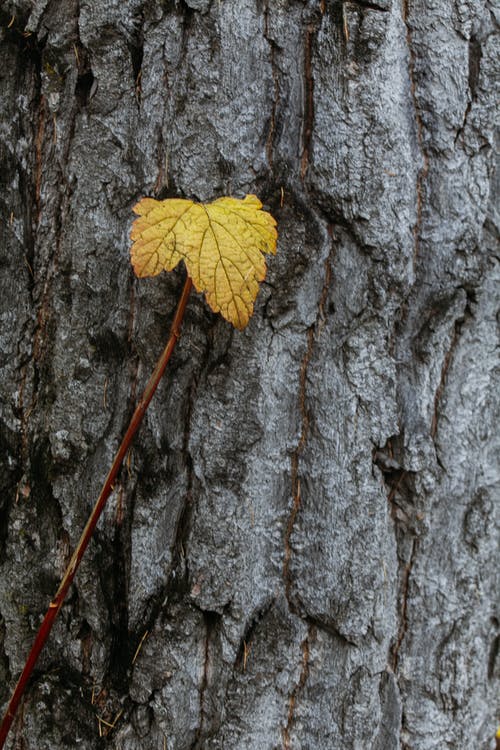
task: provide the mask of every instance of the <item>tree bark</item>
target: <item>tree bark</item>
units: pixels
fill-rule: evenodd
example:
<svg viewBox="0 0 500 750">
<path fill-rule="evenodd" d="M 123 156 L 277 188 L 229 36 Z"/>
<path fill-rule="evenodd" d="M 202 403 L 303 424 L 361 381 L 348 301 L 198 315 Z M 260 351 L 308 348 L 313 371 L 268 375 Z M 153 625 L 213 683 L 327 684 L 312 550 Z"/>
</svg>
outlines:
<svg viewBox="0 0 500 750">
<path fill-rule="evenodd" d="M 486 1 L 381 0 L 377 3 L 281 0 L 94 1 L 10 0 L 0 10 L 2 52 L 0 132 L 1 180 L 0 577 L 0 701 L 5 706 L 42 618 L 85 523 L 141 390 L 165 342 L 184 271 L 137 282 L 127 257 L 132 206 L 141 196 L 211 198 L 256 192 L 279 222 L 279 244 L 247 330 L 237 333 L 194 295 L 186 312 L 185 330 L 45 650 L 7 745 L 10 749 L 81 748 L 145 749 L 422 750 L 471 748 L 488 750 L 494 742 L 499 680 L 498 649 L 498 359 L 495 351 L 498 278 L 498 210 L 495 205 L 495 85 L 499 70 L 498 12 Z"/>
</svg>

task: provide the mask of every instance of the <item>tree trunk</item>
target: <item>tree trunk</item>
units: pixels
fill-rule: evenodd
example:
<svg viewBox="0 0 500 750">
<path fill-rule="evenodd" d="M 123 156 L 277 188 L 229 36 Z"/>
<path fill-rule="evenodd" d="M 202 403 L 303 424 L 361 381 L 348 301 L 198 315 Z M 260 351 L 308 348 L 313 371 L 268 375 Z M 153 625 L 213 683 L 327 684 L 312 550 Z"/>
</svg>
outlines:
<svg viewBox="0 0 500 750">
<path fill-rule="evenodd" d="M 1 292 L 0 699 L 4 706 L 92 506 L 139 394 L 166 340 L 184 271 L 137 282 L 128 259 L 131 207 L 142 195 L 204 199 L 255 192 L 278 220 L 279 244 L 247 330 L 236 332 L 195 295 L 190 301 L 181 340 L 45 650 L 8 742 L 8 748 L 309 750 L 488 749 L 494 742 L 498 687 L 498 502 L 495 293 L 498 280 L 498 219 L 493 200 L 495 81 L 499 63 L 498 12 L 481 0 L 381 0 L 377 3 L 281 0 L 110 0 L 10 0 L 0 9 L 3 61 L 1 76 Z"/>
</svg>

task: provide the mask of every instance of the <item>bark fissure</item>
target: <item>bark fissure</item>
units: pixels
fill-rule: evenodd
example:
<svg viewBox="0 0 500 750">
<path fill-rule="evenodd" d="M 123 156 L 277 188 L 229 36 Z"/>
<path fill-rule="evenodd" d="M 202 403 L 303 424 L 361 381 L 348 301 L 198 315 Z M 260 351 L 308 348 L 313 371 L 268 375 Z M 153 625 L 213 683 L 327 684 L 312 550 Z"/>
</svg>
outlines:
<svg viewBox="0 0 500 750">
<path fill-rule="evenodd" d="M 269 124 L 269 130 L 266 142 L 266 152 L 269 168 L 272 169 L 273 163 L 273 154 L 276 126 L 276 120 L 277 110 L 280 94 L 280 85 L 278 72 L 276 69 L 276 62 L 275 58 L 276 54 L 277 46 L 274 40 L 270 37 L 269 30 L 269 17 L 270 13 L 269 4 L 269 0 L 266 0 L 264 11 L 264 37 L 269 45 L 270 55 L 270 60 L 273 82 L 273 94 Z"/>
<path fill-rule="evenodd" d="M 136 26 L 134 38 L 129 45 L 135 92 L 138 110 L 140 110 L 141 104 L 142 88 L 141 83 L 144 48 L 144 11 L 141 9 L 140 13 L 136 19 Z"/>
<path fill-rule="evenodd" d="M 309 625 L 307 634 L 301 644 L 301 669 L 298 681 L 288 699 L 288 706 L 287 721 L 285 726 L 282 730 L 282 734 L 283 750 L 292 750 L 291 735 L 295 719 L 295 712 L 298 700 L 308 680 L 310 668 L 310 648 L 315 639 L 316 632 L 314 625 Z"/>
<path fill-rule="evenodd" d="M 217 632 L 222 616 L 214 612 L 203 611 L 203 616 L 206 630 L 204 646 L 204 650 L 202 674 L 199 690 L 199 722 L 191 748 L 191 750 L 196 750 L 201 747 L 204 737 L 206 723 L 209 721 L 209 715 L 206 704 L 206 695 L 210 685 L 210 680 L 213 663 L 213 656 L 211 652 L 213 639 Z"/>
<path fill-rule="evenodd" d="M 304 62 L 304 109 L 302 137 L 302 150 L 300 164 L 300 175 L 303 182 L 308 169 L 314 120 L 314 82 L 312 60 L 314 41 L 316 37 L 319 23 L 317 22 L 308 24 L 305 33 L 303 58 Z"/>
<path fill-rule="evenodd" d="M 397 677 L 397 672 L 399 664 L 400 651 L 409 627 L 408 608 L 408 604 L 411 575 L 418 547 L 418 539 L 414 537 L 411 543 L 411 547 L 408 560 L 404 568 L 401 586 L 401 597 L 400 614 L 399 618 L 400 622 L 397 639 L 392 650 L 392 668 Z"/>
<path fill-rule="evenodd" d="M 112 543 L 113 550 L 112 557 L 113 562 L 112 571 L 112 592 L 108 600 L 111 604 L 110 619 L 112 624 L 111 629 L 111 642 L 108 673 L 108 682 L 122 694 L 126 692 L 131 656 L 131 650 L 132 646 L 129 634 L 128 601 L 130 559 L 130 547 L 129 542 L 132 525 L 131 501 L 134 493 L 127 490 L 126 485 L 123 481 L 116 484 L 117 501 Z"/>
<path fill-rule="evenodd" d="M 34 394 L 33 398 L 35 405 L 38 401 L 38 394 L 41 381 L 41 371 L 44 359 L 49 358 L 46 350 L 48 335 L 48 329 L 52 315 L 52 301 L 53 283 L 56 277 L 61 249 L 62 229 L 65 224 L 65 208 L 69 206 L 71 195 L 71 189 L 66 178 L 64 169 L 68 165 L 78 111 L 78 102 L 73 102 L 69 109 L 69 122 L 66 139 L 61 150 L 61 158 L 57 161 L 59 177 L 67 188 L 66 192 L 59 190 L 57 194 L 56 203 L 54 209 L 54 225 L 52 251 L 46 262 L 45 277 L 36 316 L 36 322 L 33 341 L 34 383 Z M 49 152 L 44 160 L 44 138 L 45 128 L 39 124 L 39 133 L 36 140 L 36 178 L 35 201 L 38 227 L 42 210 L 40 198 L 41 186 L 44 169 L 50 156 L 56 145 L 56 141 L 53 137 L 49 143 Z M 78 16 L 75 20 L 77 35 L 78 33 Z M 54 116 L 53 122 L 55 134 L 56 121 Z M 41 68 L 38 76 L 41 77 Z"/>
<path fill-rule="evenodd" d="M 272 610 L 275 603 L 275 598 L 273 597 L 261 607 L 247 623 L 242 637 L 235 661 L 235 668 L 245 672 L 254 636 L 257 630 L 266 619 L 268 615 Z"/>
<path fill-rule="evenodd" d="M 413 229 L 414 245 L 413 263 L 415 264 L 418 258 L 424 197 L 423 194 L 424 186 L 429 170 L 429 156 L 424 145 L 424 124 L 422 120 L 418 99 L 416 77 L 415 73 L 416 57 L 412 37 L 411 22 L 409 21 L 410 9 L 410 0 L 403 0 L 402 11 L 402 15 L 406 30 L 406 40 L 408 51 L 408 70 L 411 94 L 415 116 L 416 130 L 417 139 L 422 159 L 422 167 L 418 170 L 415 189 L 416 189 L 416 221 Z"/>
<path fill-rule="evenodd" d="M 182 453 L 187 472 L 187 483 L 184 504 L 179 515 L 174 538 L 171 572 L 169 578 L 169 584 L 173 587 L 174 581 L 178 591 L 187 590 L 189 583 L 189 572 L 187 550 L 187 544 L 190 532 L 193 509 L 193 498 L 194 472 L 192 459 L 189 445 L 193 406 L 195 402 L 198 385 L 198 378 L 194 375 L 190 384 L 184 427 Z"/>
<path fill-rule="evenodd" d="M 298 444 L 291 457 L 291 471 L 292 505 L 285 532 L 284 549 L 283 576 L 286 596 L 290 608 L 293 612 L 295 607 L 291 593 L 292 580 L 290 572 L 290 563 L 292 552 L 291 538 L 297 516 L 299 512 L 301 503 L 301 494 L 299 468 L 300 456 L 307 441 L 309 426 L 309 416 L 306 402 L 307 396 L 306 392 L 307 386 L 308 368 L 314 352 L 315 339 L 320 329 L 321 324 L 324 318 L 324 310 L 330 288 L 332 275 L 333 236 L 330 230 L 332 246 L 330 253 L 324 265 L 324 277 L 323 286 L 318 304 L 316 319 L 314 323 L 307 331 L 306 350 L 301 363 L 299 382 L 299 392 L 298 396 L 299 412 L 301 416 L 301 426 Z"/>
<path fill-rule="evenodd" d="M 41 216 L 41 206 L 40 201 L 42 176 L 43 172 L 43 148 L 45 128 L 45 97 L 41 94 L 39 107 L 38 122 L 35 139 L 35 197 L 34 195 L 36 213 L 35 218 L 36 225 L 39 225 Z"/>
<path fill-rule="evenodd" d="M 468 308 L 466 308 L 463 315 L 455 321 L 450 344 L 444 356 L 441 368 L 441 372 L 439 382 L 435 392 L 433 403 L 433 411 L 430 429 L 430 434 L 433 440 L 435 439 L 438 427 L 439 414 L 440 406 L 445 389 L 448 374 L 459 339 L 461 335 L 465 318 Z"/>
<path fill-rule="evenodd" d="M 17 394 L 17 407 L 16 412 L 19 416 L 20 424 L 20 458 L 23 465 L 27 462 L 29 454 L 29 438 L 28 423 L 29 417 L 34 406 L 34 401 L 27 407 L 24 401 L 24 396 L 28 372 L 28 364 L 24 364 L 21 368 L 20 373 L 20 381 Z M 20 484 L 23 480 L 21 478 L 18 484 L 16 492 L 16 500 L 20 494 L 24 494 L 27 490 L 29 486 L 25 480 L 24 491 Z"/>
</svg>

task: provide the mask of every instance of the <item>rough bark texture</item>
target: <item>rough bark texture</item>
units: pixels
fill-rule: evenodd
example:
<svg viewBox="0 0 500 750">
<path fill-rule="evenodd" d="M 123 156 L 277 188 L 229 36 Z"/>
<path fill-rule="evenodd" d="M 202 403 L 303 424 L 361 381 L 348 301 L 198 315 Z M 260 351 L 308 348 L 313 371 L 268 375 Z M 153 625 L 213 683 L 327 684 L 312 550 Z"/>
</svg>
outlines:
<svg viewBox="0 0 500 750">
<path fill-rule="evenodd" d="M 181 195 L 202 200 L 256 191 L 279 221 L 280 243 L 247 331 L 238 334 L 193 296 L 181 341 L 42 659 L 8 748 L 220 749 L 487 750 L 494 739 L 498 689 L 498 469 L 495 293 L 498 289 L 498 215 L 494 207 L 494 116 L 499 54 L 498 10 L 484 0 L 380 0 L 376 3 L 284 0 L 126 0 L 5 1 L 1 8 L 1 291 L 0 700 L 5 703 L 99 489 L 141 387 L 162 348 L 182 281 L 182 271 L 137 283 L 127 260 L 131 207 L 141 195 Z"/>
</svg>

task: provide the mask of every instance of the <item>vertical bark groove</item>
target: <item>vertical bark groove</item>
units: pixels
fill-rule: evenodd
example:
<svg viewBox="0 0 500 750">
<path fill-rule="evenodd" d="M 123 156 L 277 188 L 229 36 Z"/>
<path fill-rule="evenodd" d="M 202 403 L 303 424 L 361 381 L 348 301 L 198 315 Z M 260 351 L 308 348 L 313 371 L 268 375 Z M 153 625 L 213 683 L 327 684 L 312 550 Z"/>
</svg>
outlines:
<svg viewBox="0 0 500 750">
<path fill-rule="evenodd" d="M 309 626 L 306 638 L 301 642 L 301 650 L 302 654 L 300 675 L 298 681 L 289 697 L 288 704 L 288 711 L 286 725 L 282 730 L 283 746 L 283 750 L 291 750 L 292 746 L 291 738 L 291 734 L 294 724 L 296 704 L 301 692 L 304 688 L 306 684 L 309 672 L 310 648 L 311 644 L 314 640 L 315 634 L 315 626 Z"/>
<path fill-rule="evenodd" d="M 423 163 L 417 172 L 416 191 L 416 220 L 413 231 L 414 235 L 414 254 L 413 259 L 415 265 L 419 252 L 419 240 L 421 228 L 423 203 L 424 199 L 423 194 L 424 184 L 428 174 L 429 168 L 429 156 L 424 145 L 424 128 L 419 107 L 416 87 L 415 74 L 416 59 L 412 42 L 411 23 L 410 16 L 411 10 L 410 6 L 411 0 L 403 0 L 402 10 L 403 20 L 406 27 L 406 40 L 409 58 L 409 73 L 410 87 L 415 117 L 417 137 Z"/>
<path fill-rule="evenodd" d="M 292 554 L 291 538 L 297 516 L 300 510 L 300 478 L 299 469 L 300 455 L 306 443 L 309 429 L 309 420 L 307 402 L 307 385 L 308 367 L 313 355 L 316 337 L 320 335 L 321 325 L 325 315 L 325 306 L 330 288 L 332 275 L 331 268 L 333 249 L 333 235 L 331 232 L 332 250 L 324 265 L 324 276 L 323 285 L 317 308 L 316 320 L 307 332 L 307 343 L 300 370 L 299 389 L 299 412 L 301 416 L 301 424 L 299 440 L 291 458 L 291 467 L 290 472 L 292 492 L 292 506 L 285 530 L 283 565 L 283 575 L 286 597 L 292 611 L 296 610 L 291 593 L 291 586 L 290 561 Z"/>
</svg>

